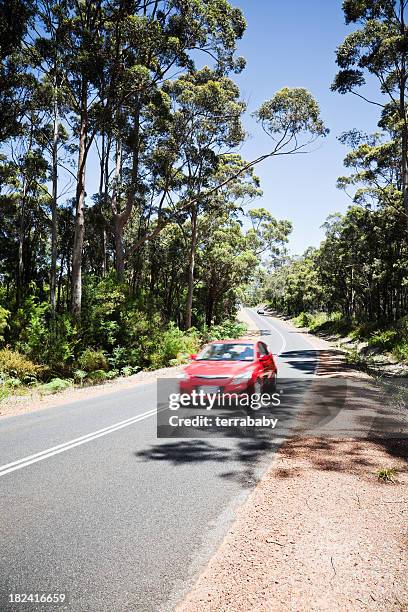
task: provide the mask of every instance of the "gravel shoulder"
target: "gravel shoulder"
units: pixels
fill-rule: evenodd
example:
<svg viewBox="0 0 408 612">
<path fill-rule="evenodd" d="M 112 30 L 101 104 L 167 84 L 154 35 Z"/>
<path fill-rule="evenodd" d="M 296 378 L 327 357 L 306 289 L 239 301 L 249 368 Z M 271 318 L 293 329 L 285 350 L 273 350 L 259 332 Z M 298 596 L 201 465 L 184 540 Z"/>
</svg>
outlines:
<svg viewBox="0 0 408 612">
<path fill-rule="evenodd" d="M 203 612 L 340 611 L 356 610 L 399 611 L 408 610 L 408 465 L 408 440 L 333 438 L 306 435 L 290 438 L 281 448 L 270 467 L 246 502 L 237 512 L 236 519 L 218 550 L 200 576 L 192 590 L 177 608 L 177 612 Z M 344 363 L 344 355 L 320 339 L 309 336 L 319 355 L 318 378 L 343 377 L 352 380 L 370 378 L 365 374 L 355 371 Z M 376 473 L 379 468 L 397 468 L 397 483 L 387 484 L 378 480 Z M 350 411 L 361 406 L 346 405 Z"/>
</svg>

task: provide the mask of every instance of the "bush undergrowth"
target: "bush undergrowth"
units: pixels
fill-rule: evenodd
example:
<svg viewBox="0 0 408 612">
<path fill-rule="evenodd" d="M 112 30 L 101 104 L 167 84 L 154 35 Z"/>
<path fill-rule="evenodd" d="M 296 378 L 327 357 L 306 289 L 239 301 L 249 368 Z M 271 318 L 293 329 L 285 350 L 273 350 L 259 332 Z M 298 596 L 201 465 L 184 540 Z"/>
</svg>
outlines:
<svg viewBox="0 0 408 612">
<path fill-rule="evenodd" d="M 402 362 L 408 362 L 408 317 L 404 317 L 398 321 L 387 326 L 381 325 L 375 321 L 358 324 L 350 320 L 345 319 L 340 313 L 311 313 L 303 312 L 293 319 L 293 323 L 298 327 L 308 328 L 313 333 L 324 335 L 349 336 L 353 341 L 363 342 L 380 353 L 389 354 L 393 356 L 398 360 Z M 357 349 L 353 349 L 350 358 L 355 364 L 358 359 L 358 353 Z"/>
<path fill-rule="evenodd" d="M 79 386 L 100 383 L 118 376 L 129 376 L 143 369 L 149 370 L 186 363 L 190 354 L 197 352 L 204 343 L 213 340 L 238 337 L 245 333 L 246 326 L 231 320 L 209 327 L 181 330 L 173 323 L 164 324 L 157 314 L 148 314 L 140 310 L 132 297 L 127 286 L 119 284 L 109 277 L 96 284 L 89 280 L 85 293 L 85 314 L 79 327 L 68 315 L 58 315 L 52 320 L 48 303 L 40 302 L 33 297 L 27 299 L 12 319 L 8 320 L 8 311 L 0 311 L 0 343 L 7 324 L 7 338 L 3 340 L 14 348 L 0 348 L 0 376 L 1 388 L 0 399 L 30 386 L 36 387 L 41 394 L 55 393 L 75 384 Z"/>
</svg>

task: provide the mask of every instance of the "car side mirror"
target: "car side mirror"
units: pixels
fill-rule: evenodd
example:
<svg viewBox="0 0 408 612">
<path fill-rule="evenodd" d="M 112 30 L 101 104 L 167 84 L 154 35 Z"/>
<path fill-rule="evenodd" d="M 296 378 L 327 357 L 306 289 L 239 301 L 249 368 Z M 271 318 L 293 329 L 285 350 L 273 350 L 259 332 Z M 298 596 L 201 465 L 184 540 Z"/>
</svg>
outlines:
<svg viewBox="0 0 408 612">
<path fill-rule="evenodd" d="M 197 356 L 197 354 L 190 354 L 189 357 L 191 360 L 196 360 Z"/>
</svg>

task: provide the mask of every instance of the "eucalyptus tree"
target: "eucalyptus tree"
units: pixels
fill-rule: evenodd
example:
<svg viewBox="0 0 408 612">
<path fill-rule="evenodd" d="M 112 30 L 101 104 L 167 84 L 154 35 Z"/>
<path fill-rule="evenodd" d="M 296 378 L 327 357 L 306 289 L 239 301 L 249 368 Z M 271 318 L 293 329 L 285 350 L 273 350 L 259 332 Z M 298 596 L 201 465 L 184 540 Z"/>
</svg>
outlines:
<svg viewBox="0 0 408 612">
<path fill-rule="evenodd" d="M 408 76 L 407 67 L 408 36 L 406 20 L 407 16 L 407 0 L 345 0 L 342 5 L 347 23 L 357 23 L 360 27 L 347 36 L 337 50 L 337 63 L 340 69 L 331 88 L 342 93 L 351 93 L 374 105 L 378 106 L 381 111 L 379 126 L 390 134 L 391 139 L 398 141 L 399 155 L 399 174 L 397 185 L 402 191 L 405 214 L 408 223 L 408 138 L 407 93 Z M 373 99 L 363 88 L 367 81 L 367 76 L 377 78 L 381 98 Z"/>
<path fill-rule="evenodd" d="M 111 67 L 119 87 L 107 88 L 116 101 L 119 92 L 123 90 L 127 93 L 114 114 L 108 99 L 109 117 L 117 121 L 115 163 L 111 200 L 116 266 L 119 277 L 124 277 L 124 231 L 136 204 L 142 213 L 145 206 L 149 209 L 154 201 L 159 209 L 177 176 L 176 163 L 177 151 L 167 142 L 171 136 L 171 109 L 165 89 L 167 81 L 177 73 L 194 74 L 195 68 L 192 52 L 201 51 L 213 59 L 220 74 L 232 70 L 239 71 L 243 66 L 243 60 L 234 57 L 236 41 L 243 33 L 245 24 L 242 14 L 225 0 L 212 0 L 208 2 L 192 0 L 182 2 L 165 0 L 161 1 L 129 3 L 134 8 L 125 17 L 119 27 L 116 22 L 109 39 L 119 55 L 119 62 L 113 62 Z M 123 67 L 127 68 L 131 79 L 137 82 L 137 87 L 129 88 L 129 79 L 120 76 Z"/>
<path fill-rule="evenodd" d="M 70 108 L 68 101 L 67 82 L 65 78 L 64 55 L 64 47 L 62 43 L 62 30 L 66 28 L 65 20 L 68 7 L 66 0 L 39 0 L 36 5 L 37 11 L 35 17 L 37 22 L 41 26 L 39 32 L 37 27 L 33 28 L 36 38 L 27 40 L 25 46 L 25 55 L 28 66 L 35 71 L 36 79 L 33 91 L 33 102 L 38 111 L 42 113 L 42 139 L 49 158 L 51 190 L 51 250 L 50 273 L 50 300 L 52 317 L 55 317 L 56 305 L 58 246 L 58 218 L 59 212 L 58 201 L 66 193 L 65 188 L 60 189 L 59 182 L 59 167 L 65 159 L 61 159 L 61 151 L 67 147 L 68 134 L 65 120 Z"/>
<path fill-rule="evenodd" d="M 288 241 L 288 237 L 292 229 L 292 225 L 290 221 L 284 220 L 278 220 L 268 211 L 264 208 L 250 209 L 247 215 L 251 223 L 251 227 L 247 234 L 247 238 L 255 254 L 260 257 L 265 256 L 268 258 L 268 264 L 273 266 L 278 264 L 286 254 L 285 246 Z"/>
<path fill-rule="evenodd" d="M 26 85 L 30 78 L 26 71 L 24 63 L 21 56 L 22 44 L 34 12 L 34 2 L 30 0 L 0 0 L 0 133 L 0 143 L 20 132 L 20 122 L 25 110 L 28 99 Z"/>
<path fill-rule="evenodd" d="M 178 145 L 179 156 L 177 160 L 178 182 L 177 197 L 187 200 L 197 196 L 190 206 L 183 210 L 183 216 L 189 217 L 189 224 L 187 278 L 187 298 L 185 316 L 185 324 L 187 328 L 191 327 L 194 280 L 194 270 L 198 231 L 198 217 L 211 203 L 211 198 L 199 198 L 202 191 L 214 183 L 214 177 L 221 162 L 221 154 L 237 146 L 243 141 L 244 133 L 240 120 L 245 107 L 241 101 L 238 87 L 227 76 L 221 76 L 215 71 L 206 67 L 194 73 L 182 76 L 177 80 L 168 84 L 167 90 L 174 104 L 173 121 L 173 136 Z"/>
<path fill-rule="evenodd" d="M 29 283 L 37 279 L 42 286 L 44 279 L 44 255 L 45 243 L 48 231 L 47 223 L 50 200 L 46 183 L 49 177 L 48 166 L 45 156 L 43 140 L 38 126 L 39 120 L 38 114 L 32 110 L 20 127 L 20 134 L 7 148 L 8 157 L 1 167 L 2 187 L 0 194 L 0 203 L 2 207 L 4 227 L 1 238 L 8 243 L 4 257 L 8 274 L 15 280 L 16 294 L 15 307 L 20 307 Z M 10 214 L 10 224 L 7 218 Z"/>
<path fill-rule="evenodd" d="M 249 246 L 239 221 L 231 218 L 226 210 L 217 216 L 208 215 L 202 220 L 203 230 L 198 251 L 197 294 L 197 303 L 201 306 L 200 310 L 204 313 L 206 325 L 210 325 L 221 322 L 227 316 L 235 315 L 238 295 L 242 286 L 250 282 L 258 270 L 258 259 Z"/>
<path fill-rule="evenodd" d="M 258 110 L 253 113 L 255 118 L 274 143 L 272 149 L 254 159 L 241 164 L 237 170 L 216 184 L 191 197 L 180 198 L 176 205 L 167 211 L 167 215 L 160 219 L 152 231 L 140 238 L 129 250 L 130 254 L 138 250 L 145 242 L 154 238 L 161 232 L 165 225 L 173 220 L 174 216 L 184 212 L 204 198 L 211 197 L 231 182 L 244 175 L 258 164 L 269 158 L 277 156 L 295 155 L 310 152 L 310 146 L 318 139 L 327 135 L 328 131 L 320 115 L 320 109 L 312 94 L 303 88 L 284 88 L 279 91 L 269 100 L 263 103 Z"/>
</svg>

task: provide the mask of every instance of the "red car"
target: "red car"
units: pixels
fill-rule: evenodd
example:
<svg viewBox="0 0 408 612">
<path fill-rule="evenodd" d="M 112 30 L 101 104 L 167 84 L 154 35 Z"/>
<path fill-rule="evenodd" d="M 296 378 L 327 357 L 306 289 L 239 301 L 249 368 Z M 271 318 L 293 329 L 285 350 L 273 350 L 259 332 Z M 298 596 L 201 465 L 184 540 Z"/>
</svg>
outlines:
<svg viewBox="0 0 408 612">
<path fill-rule="evenodd" d="M 272 354 L 265 343 L 261 341 L 235 340 L 221 340 L 210 343 L 197 355 L 191 355 L 192 362 L 184 368 L 184 372 L 180 377 L 179 385 L 180 393 L 190 393 L 194 390 L 209 393 L 219 392 L 224 393 L 249 394 L 265 392 L 276 385 L 277 368 Z"/>
</svg>

